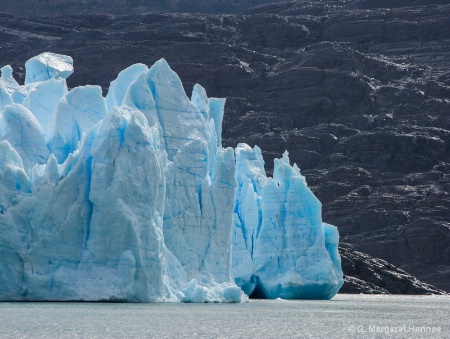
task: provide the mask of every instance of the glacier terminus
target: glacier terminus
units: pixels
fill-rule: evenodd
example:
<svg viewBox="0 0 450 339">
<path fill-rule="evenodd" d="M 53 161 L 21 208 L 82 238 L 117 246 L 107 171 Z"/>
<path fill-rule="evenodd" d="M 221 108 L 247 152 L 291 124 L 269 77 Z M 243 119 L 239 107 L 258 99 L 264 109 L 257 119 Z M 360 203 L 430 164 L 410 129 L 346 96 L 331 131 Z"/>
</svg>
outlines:
<svg viewBox="0 0 450 339">
<path fill-rule="evenodd" d="M 72 57 L 44 52 L 26 62 L 25 84 L 16 83 L 11 66 L 1 68 L 0 89 L 0 301 L 243 302 L 251 295 L 267 298 L 304 299 L 332 299 L 344 282 L 338 250 L 339 235 L 336 227 L 322 222 L 320 202 L 309 189 L 297 165 L 291 166 L 287 153 L 275 160 L 273 178 L 266 176 L 261 149 L 240 143 L 236 148 L 223 148 L 221 138 L 225 99 L 207 97 L 204 87 L 195 84 L 190 100 L 186 95 L 180 79 L 163 58 L 149 68 L 143 64 L 136 64 L 124 69 L 112 83 L 105 98 L 99 86 L 89 85 L 68 89 L 66 80 L 73 72 Z"/>
</svg>

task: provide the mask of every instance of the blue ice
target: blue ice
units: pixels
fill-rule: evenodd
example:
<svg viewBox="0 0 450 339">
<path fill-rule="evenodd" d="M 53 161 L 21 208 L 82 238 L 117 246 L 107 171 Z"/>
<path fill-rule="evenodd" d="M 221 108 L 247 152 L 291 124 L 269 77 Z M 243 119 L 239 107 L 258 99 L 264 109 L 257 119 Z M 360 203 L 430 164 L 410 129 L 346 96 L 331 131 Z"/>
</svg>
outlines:
<svg viewBox="0 0 450 339">
<path fill-rule="evenodd" d="M 321 222 L 321 205 L 309 189 L 296 166 L 290 166 L 287 154 L 275 162 L 274 179 L 266 177 L 260 149 L 241 144 L 235 149 L 222 147 L 221 138 L 225 99 L 209 98 L 203 86 L 195 85 L 190 99 L 185 93 L 181 81 L 163 58 L 149 68 L 142 64 L 133 65 L 121 72 L 111 85 L 106 99 L 98 86 L 81 86 L 68 91 L 65 79 L 74 71 L 71 57 L 45 52 L 26 62 L 26 84 L 20 85 L 13 79 L 11 66 L 2 67 L 0 81 L 0 288 L 0 300 L 66 300 L 148 302 L 242 302 L 255 291 L 268 298 L 331 298 L 343 283 L 337 246 L 339 239 L 336 227 Z"/>
</svg>

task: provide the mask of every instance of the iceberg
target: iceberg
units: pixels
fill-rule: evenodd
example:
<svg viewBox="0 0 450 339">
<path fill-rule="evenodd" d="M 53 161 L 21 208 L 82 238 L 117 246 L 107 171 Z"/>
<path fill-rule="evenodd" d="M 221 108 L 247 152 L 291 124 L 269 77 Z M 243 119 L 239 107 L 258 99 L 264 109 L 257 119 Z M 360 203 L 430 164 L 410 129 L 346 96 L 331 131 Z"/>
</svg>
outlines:
<svg viewBox="0 0 450 339">
<path fill-rule="evenodd" d="M 266 177 L 260 149 L 241 144 L 235 149 L 222 147 L 221 138 L 225 99 L 208 97 L 203 87 L 195 84 L 191 98 L 187 98 L 180 79 L 163 58 L 149 68 L 142 64 L 133 65 L 121 72 L 111 84 L 107 97 L 103 97 L 101 87 L 88 85 L 67 90 L 66 78 L 74 71 L 71 57 L 45 52 L 26 62 L 26 84 L 20 85 L 13 79 L 11 66 L 2 67 L 0 81 L 0 249 L 0 301 L 67 301 L 71 300 L 145 302 L 244 302 L 252 292 L 268 298 L 332 298 L 342 285 L 337 228 L 321 222 L 321 206 L 307 186 L 296 165 L 290 166 L 287 154 L 275 162 L 274 179 Z"/>
</svg>

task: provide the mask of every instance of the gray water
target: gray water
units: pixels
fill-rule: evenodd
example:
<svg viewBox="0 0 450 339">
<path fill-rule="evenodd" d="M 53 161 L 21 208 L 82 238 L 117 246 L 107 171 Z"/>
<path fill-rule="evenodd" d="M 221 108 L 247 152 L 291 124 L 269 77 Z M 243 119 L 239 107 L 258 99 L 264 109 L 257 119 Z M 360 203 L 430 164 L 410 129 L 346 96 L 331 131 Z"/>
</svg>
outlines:
<svg viewBox="0 0 450 339">
<path fill-rule="evenodd" d="M 398 296 L 338 295 L 329 301 L 298 300 L 299 301 L 267 300 L 252 300 L 245 304 L 135 304 L 113 303 L 0 303 L 0 338 L 284 338 L 303 337 L 326 338 L 345 338 L 350 337 L 373 338 L 397 337 L 406 338 L 450 338 L 450 297 L 436 296 Z"/>
</svg>

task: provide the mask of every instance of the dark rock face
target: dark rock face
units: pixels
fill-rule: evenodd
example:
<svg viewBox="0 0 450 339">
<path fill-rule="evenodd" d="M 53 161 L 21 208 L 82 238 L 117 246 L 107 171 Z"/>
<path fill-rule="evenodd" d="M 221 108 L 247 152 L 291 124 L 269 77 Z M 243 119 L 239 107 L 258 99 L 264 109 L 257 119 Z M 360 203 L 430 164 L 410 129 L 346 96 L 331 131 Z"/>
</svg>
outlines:
<svg viewBox="0 0 450 339">
<path fill-rule="evenodd" d="M 0 11 L 16 15 L 31 17 L 37 17 L 47 15 L 78 13 L 86 13 L 90 14 L 94 13 L 127 14 L 140 14 L 144 11 L 180 12 L 197 13 L 238 13 L 250 7 L 272 2 L 271 0 L 2 0 L 0 4 Z"/>
<path fill-rule="evenodd" d="M 105 90 L 120 70 L 136 62 L 151 64 L 163 56 L 180 76 L 189 94 L 195 81 L 207 88 L 208 95 L 227 98 L 223 136 L 225 146 L 235 146 L 239 142 L 259 145 L 264 152 L 267 170 L 271 171 L 273 157 L 278 157 L 287 149 L 292 160 L 298 164 L 314 192 L 322 202 L 324 221 L 338 226 L 343 241 L 352 244 L 354 249 L 385 260 L 443 290 L 450 290 L 450 2 L 441 0 L 405 0 L 387 1 L 351 0 L 306 0 L 266 5 L 250 9 L 243 15 L 167 14 L 152 13 L 128 16 L 96 15 L 66 15 L 54 18 L 20 19 L 5 14 L 0 17 L 0 65 L 11 64 L 17 77 L 24 80 L 23 64 L 29 58 L 44 51 L 68 54 L 74 58 L 76 71 L 69 79 L 69 85 L 100 84 Z"/>
<path fill-rule="evenodd" d="M 448 293 L 422 282 L 413 276 L 391 264 L 381 259 L 371 257 L 366 254 L 356 251 L 348 244 L 342 243 L 339 248 L 344 274 L 344 284 L 339 293 L 344 293 L 357 294 L 361 293 L 368 294 L 439 294 L 444 295 Z"/>
</svg>

